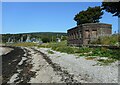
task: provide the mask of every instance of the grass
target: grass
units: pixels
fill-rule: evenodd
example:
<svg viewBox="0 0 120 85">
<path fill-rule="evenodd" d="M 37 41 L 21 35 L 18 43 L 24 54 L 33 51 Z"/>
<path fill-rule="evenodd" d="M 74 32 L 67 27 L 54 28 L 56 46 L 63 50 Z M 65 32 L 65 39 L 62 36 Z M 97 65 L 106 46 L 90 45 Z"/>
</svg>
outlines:
<svg viewBox="0 0 120 85">
<path fill-rule="evenodd" d="M 58 51 L 66 53 L 71 54 L 75 53 L 76 50 L 77 49 L 69 46 L 67 46 L 67 42 L 65 41 L 61 42 L 56 43 L 56 42 L 51 43 L 47 43 L 37 46 L 40 47 L 50 48 L 56 51 Z"/>
<path fill-rule="evenodd" d="M 92 60 L 96 57 L 94 56 L 98 57 L 96 56 L 101 57 L 108 57 L 109 59 L 113 59 L 113 63 L 115 60 L 120 60 L 120 50 L 112 50 L 105 48 L 94 48 L 82 47 L 78 48 L 78 47 L 67 46 L 67 41 L 61 41 L 63 42 L 59 42 L 55 43 L 57 42 L 45 43 L 41 45 L 37 45 L 36 43 L 26 43 L 28 42 L 22 43 L 15 43 L 11 45 L 14 46 L 18 46 L 29 47 L 33 47 L 37 46 L 38 47 L 51 48 L 53 50 L 65 53 L 71 54 L 75 54 L 80 55 L 76 58 L 83 57 L 84 57 L 88 60 Z M 104 60 L 106 61 L 102 60 L 97 60 L 100 62 L 105 63 L 109 62 L 107 63 L 112 63 L 112 60 Z M 54 54 L 54 52 L 49 50 L 48 49 L 48 53 L 53 54 Z"/>
<path fill-rule="evenodd" d="M 48 43 L 37 46 L 40 47 L 51 48 L 53 50 L 66 53 L 71 54 L 79 54 L 79 56 L 94 56 L 107 57 L 120 60 L 120 56 L 119 58 L 120 54 L 120 50 L 112 50 L 105 48 L 94 48 L 82 47 L 78 48 L 78 47 L 67 46 L 67 42 L 66 41 L 55 43 Z"/>
<path fill-rule="evenodd" d="M 51 43 L 47 43 L 37 46 L 40 47 L 51 48 L 53 50 L 65 53 L 71 54 L 75 54 L 79 55 L 79 56 L 75 58 L 83 57 L 81 56 L 85 57 L 86 60 L 92 60 L 96 58 L 97 56 L 100 57 L 107 57 L 111 60 L 104 60 L 102 61 L 98 60 L 98 62 L 102 63 L 100 62 L 107 64 L 107 63 L 111 63 L 115 61 L 116 60 L 120 60 L 120 50 L 112 50 L 105 48 L 94 48 L 82 47 L 78 48 L 78 47 L 67 46 L 67 41 L 64 41 L 60 42 L 56 43 L 56 42 Z"/>
<path fill-rule="evenodd" d="M 86 60 L 92 60 L 96 58 L 97 57 L 90 56 L 89 57 L 85 57 Z"/>
<path fill-rule="evenodd" d="M 112 45 L 119 46 L 119 41 L 118 40 L 120 39 L 118 39 L 120 36 L 120 35 L 113 35 L 111 36 L 102 36 L 97 39 L 98 40 L 92 41 L 91 40 L 91 44 L 97 44 L 108 45 Z"/>
<path fill-rule="evenodd" d="M 90 52 L 90 48 L 83 47 L 82 49 L 82 47 L 80 48 L 69 46 L 67 46 L 67 41 L 63 41 L 61 42 L 55 43 L 57 42 L 53 43 L 47 43 L 37 46 L 40 47 L 51 48 L 52 49 L 56 51 L 57 51 L 70 54 L 79 53 L 85 53 Z"/>
<path fill-rule="evenodd" d="M 57 56 L 58 58 L 62 56 Z"/>
<path fill-rule="evenodd" d="M 33 47 L 38 45 L 35 43 L 28 42 L 24 42 L 22 43 L 14 43 L 10 45 L 14 46 L 18 46 L 29 47 Z"/>
<path fill-rule="evenodd" d="M 49 55 L 50 54 L 54 54 L 54 52 L 50 50 L 48 50 Z"/>
<path fill-rule="evenodd" d="M 103 60 L 105 59 L 99 59 L 98 62 L 99 60 L 98 64 L 101 65 L 108 65 L 116 61 L 115 59 L 109 59 Z"/>
</svg>

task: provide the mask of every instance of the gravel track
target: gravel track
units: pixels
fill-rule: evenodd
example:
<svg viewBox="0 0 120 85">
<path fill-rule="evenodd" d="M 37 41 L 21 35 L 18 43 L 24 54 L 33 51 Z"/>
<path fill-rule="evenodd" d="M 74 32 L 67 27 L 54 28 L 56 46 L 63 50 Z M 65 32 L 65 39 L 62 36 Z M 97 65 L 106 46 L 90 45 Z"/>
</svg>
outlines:
<svg viewBox="0 0 120 85">
<path fill-rule="evenodd" d="M 72 74 L 68 74 L 70 73 L 66 70 L 64 70 L 60 67 L 61 66 L 57 64 L 52 62 L 52 60 L 45 54 L 40 51 L 39 51 L 35 49 L 33 50 L 41 54 L 48 64 L 52 67 L 56 74 L 60 76 L 62 78 L 60 80 L 66 83 L 81 83 L 79 82 L 78 81 L 74 79 L 74 75 Z"/>
<path fill-rule="evenodd" d="M 2 55 L 3 60 L 2 65 L 3 65 L 2 70 L 3 84 L 17 83 L 17 85 L 21 85 L 23 83 L 29 83 L 27 84 L 34 83 L 78 83 L 78 82 L 75 78 L 74 80 L 74 75 L 69 73 L 67 70 L 63 70 L 58 64 L 52 62 L 50 58 L 48 56 L 41 52 L 33 48 L 14 47 L 11 47 L 13 50 L 10 52 L 4 55 Z M 80 85 L 80 81 L 79 84 L 77 85 Z"/>
<path fill-rule="evenodd" d="M 76 83 L 77 85 L 81 85 L 82 82 L 83 83 L 117 83 L 117 76 L 118 72 L 117 68 L 117 63 L 113 63 L 112 65 L 108 66 L 99 66 L 95 65 L 96 63 L 96 61 L 90 60 L 86 60 L 83 58 L 76 59 L 74 55 L 53 51 L 54 53 L 55 54 L 50 54 L 49 55 L 48 50 L 52 50 L 47 48 L 43 48 L 37 49 L 39 48 L 18 47 L 8 47 L 14 49 L 9 52 L 9 53 L 2 55 L 2 70 L 3 84 L 17 83 L 17 85 L 20 85 L 24 83 L 30 85 L 28 84 L 35 83 L 58 83 L 71 84 Z M 85 84 L 82 84 L 83 85 Z"/>
<path fill-rule="evenodd" d="M 52 59 L 52 62 L 59 64 L 61 67 L 62 68 L 64 67 L 70 74 L 72 74 L 70 73 L 74 74 L 76 80 L 81 82 L 82 83 L 118 83 L 118 78 L 119 76 L 118 77 L 119 73 L 118 75 L 119 70 L 118 69 L 120 65 L 119 65 L 117 60 L 116 62 L 106 66 L 97 64 L 98 62 L 95 60 L 87 60 L 83 57 L 78 58 L 78 56 L 73 54 L 62 53 L 54 51 L 49 48 L 35 48 L 38 50 L 47 55 L 50 59 L 51 61 Z M 48 51 L 52 51 L 54 53 L 52 54 L 48 53 Z"/>
</svg>

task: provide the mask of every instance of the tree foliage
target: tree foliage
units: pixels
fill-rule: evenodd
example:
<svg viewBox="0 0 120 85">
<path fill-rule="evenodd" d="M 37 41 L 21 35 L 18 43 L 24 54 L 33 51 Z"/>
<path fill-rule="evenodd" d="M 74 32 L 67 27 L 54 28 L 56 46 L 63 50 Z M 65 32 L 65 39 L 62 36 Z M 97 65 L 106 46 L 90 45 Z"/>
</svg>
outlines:
<svg viewBox="0 0 120 85">
<path fill-rule="evenodd" d="M 62 40 L 66 40 L 67 38 L 66 39 L 67 35 L 66 33 L 61 33 L 57 32 L 59 33 L 55 32 L 57 33 L 51 32 L 38 32 L 36 33 L 28 33 L 14 34 L 4 34 L 0 35 L 2 36 L 2 42 L 6 43 L 7 41 L 8 43 L 8 39 L 14 37 L 15 41 L 15 42 L 19 42 L 19 38 L 20 40 L 23 35 L 23 42 L 26 41 L 27 37 L 27 35 L 30 35 L 30 39 L 35 38 L 41 40 L 43 40 L 43 42 L 51 42 L 49 41 L 53 42 L 51 41 L 55 42 L 57 37 L 60 38 L 62 37 L 60 36 L 64 36 L 62 38 Z"/>
<path fill-rule="evenodd" d="M 43 38 L 42 39 L 43 43 L 45 43 L 50 42 L 50 38 L 49 37 L 45 37 Z"/>
<path fill-rule="evenodd" d="M 118 2 L 102 2 L 102 9 L 113 14 L 113 16 L 116 16 L 120 17 L 120 1 Z"/>
<path fill-rule="evenodd" d="M 103 18 L 101 17 L 103 14 L 102 10 L 100 6 L 95 6 L 97 7 L 87 7 L 89 8 L 85 11 L 82 11 L 75 15 L 74 19 L 77 23 L 77 25 L 83 24 L 86 23 L 94 23 L 99 22 L 99 19 Z"/>
</svg>

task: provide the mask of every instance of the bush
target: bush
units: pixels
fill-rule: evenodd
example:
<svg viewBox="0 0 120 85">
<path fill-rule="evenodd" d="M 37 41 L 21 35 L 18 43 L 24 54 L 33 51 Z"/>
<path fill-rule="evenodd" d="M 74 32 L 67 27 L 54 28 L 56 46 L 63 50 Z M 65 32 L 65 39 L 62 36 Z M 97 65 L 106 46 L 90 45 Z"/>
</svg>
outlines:
<svg viewBox="0 0 120 85">
<path fill-rule="evenodd" d="M 46 38 L 42 38 L 43 43 L 45 43 L 50 42 L 50 38 L 48 37 L 44 37 Z"/>
</svg>

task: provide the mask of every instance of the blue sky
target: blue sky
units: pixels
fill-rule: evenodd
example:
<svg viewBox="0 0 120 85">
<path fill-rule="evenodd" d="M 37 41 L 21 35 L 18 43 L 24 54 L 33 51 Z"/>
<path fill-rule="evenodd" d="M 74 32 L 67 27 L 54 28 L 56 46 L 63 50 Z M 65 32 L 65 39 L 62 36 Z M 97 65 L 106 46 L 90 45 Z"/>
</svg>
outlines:
<svg viewBox="0 0 120 85">
<path fill-rule="evenodd" d="M 2 5 L 2 33 L 16 33 L 39 32 L 67 32 L 67 29 L 69 29 L 76 26 L 76 22 L 73 19 L 76 14 L 82 10 L 86 10 L 90 5 L 90 7 L 99 6 L 101 5 L 101 2 L 3 2 Z M 112 17 L 112 14 L 105 12 L 102 19 L 100 19 L 101 24 L 102 23 L 105 23 L 112 24 L 113 30 L 113 32 L 118 30 L 118 18 L 116 17 Z"/>
</svg>

